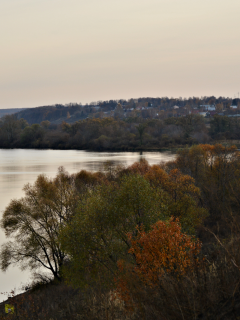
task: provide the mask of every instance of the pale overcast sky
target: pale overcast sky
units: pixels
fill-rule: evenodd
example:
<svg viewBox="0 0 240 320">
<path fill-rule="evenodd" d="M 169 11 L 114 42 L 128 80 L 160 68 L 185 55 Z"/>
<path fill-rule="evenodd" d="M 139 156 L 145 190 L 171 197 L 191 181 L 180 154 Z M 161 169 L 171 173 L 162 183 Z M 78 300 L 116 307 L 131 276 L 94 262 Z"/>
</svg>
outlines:
<svg viewBox="0 0 240 320">
<path fill-rule="evenodd" d="M 168 96 L 181 97 L 210 95 L 235 97 L 240 89 L 240 0 L 87 0 L 0 0 L 0 108 L 33 107 L 47 104 L 77 102 L 83 103 L 100 100 L 150 96 L 155 97 Z"/>
</svg>

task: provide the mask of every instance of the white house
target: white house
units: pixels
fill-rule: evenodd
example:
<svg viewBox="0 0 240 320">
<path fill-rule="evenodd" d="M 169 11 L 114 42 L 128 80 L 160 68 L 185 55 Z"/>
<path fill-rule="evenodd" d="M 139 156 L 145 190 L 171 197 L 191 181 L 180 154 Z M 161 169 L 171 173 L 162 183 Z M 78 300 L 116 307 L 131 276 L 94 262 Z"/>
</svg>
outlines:
<svg viewBox="0 0 240 320">
<path fill-rule="evenodd" d="M 209 111 L 215 111 L 216 109 L 217 108 L 213 105 L 200 105 L 200 107 L 202 107 Z"/>
</svg>

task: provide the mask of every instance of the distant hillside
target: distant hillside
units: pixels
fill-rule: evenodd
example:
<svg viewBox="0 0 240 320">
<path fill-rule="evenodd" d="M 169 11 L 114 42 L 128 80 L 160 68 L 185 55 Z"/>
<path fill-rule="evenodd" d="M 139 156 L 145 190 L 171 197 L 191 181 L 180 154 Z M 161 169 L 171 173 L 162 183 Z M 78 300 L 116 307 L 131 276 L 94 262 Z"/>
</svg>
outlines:
<svg viewBox="0 0 240 320">
<path fill-rule="evenodd" d="M 113 100 L 99 101 L 84 105 L 76 103 L 61 104 L 49 105 L 26 109 L 7 109 L 7 113 L 10 114 L 10 110 L 13 110 L 12 113 L 17 112 L 17 118 L 19 119 L 24 118 L 29 124 L 40 123 L 47 120 L 54 124 L 60 124 L 64 121 L 70 124 L 72 124 L 77 121 L 92 117 L 97 118 L 112 117 L 119 118 L 140 117 L 145 119 L 154 118 L 166 118 L 186 116 L 188 114 L 199 114 L 209 111 L 208 117 L 212 117 L 216 113 L 223 115 L 234 115 L 239 113 L 240 107 L 240 99 L 234 99 L 221 97 L 217 98 L 213 96 L 208 97 L 203 97 L 199 98 L 195 97 L 189 98 L 170 98 L 166 97 L 158 98 L 149 98 L 151 97 L 123 100 L 125 99 Z"/>
<path fill-rule="evenodd" d="M 0 109 L 0 118 L 6 115 L 10 115 L 15 113 L 20 112 L 26 109 L 22 108 L 16 108 L 14 109 Z"/>
<path fill-rule="evenodd" d="M 72 123 L 78 120 L 86 118 L 86 115 L 84 110 L 82 106 L 77 104 L 75 105 L 66 105 L 68 106 L 60 105 L 48 106 L 44 106 L 33 108 L 26 109 L 21 111 L 17 113 L 17 119 L 24 118 L 29 124 L 40 123 L 47 120 L 53 123 L 59 124 L 63 121 L 70 123 Z"/>
</svg>

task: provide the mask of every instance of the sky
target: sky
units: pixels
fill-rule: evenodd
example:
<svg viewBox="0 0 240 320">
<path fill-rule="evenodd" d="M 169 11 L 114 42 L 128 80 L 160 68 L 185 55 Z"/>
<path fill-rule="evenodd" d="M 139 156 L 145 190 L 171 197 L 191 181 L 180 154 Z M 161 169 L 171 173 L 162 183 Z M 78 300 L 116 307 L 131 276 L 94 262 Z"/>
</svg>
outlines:
<svg viewBox="0 0 240 320">
<path fill-rule="evenodd" d="M 98 0 L 0 0 L 0 108 L 24 108 L 61 103 L 80 102 L 84 104 L 99 100 L 124 99 L 143 97 L 167 97 L 216 96 L 237 97 L 240 90 L 240 29 L 239 25 L 240 5 L 239 0 Z"/>
</svg>

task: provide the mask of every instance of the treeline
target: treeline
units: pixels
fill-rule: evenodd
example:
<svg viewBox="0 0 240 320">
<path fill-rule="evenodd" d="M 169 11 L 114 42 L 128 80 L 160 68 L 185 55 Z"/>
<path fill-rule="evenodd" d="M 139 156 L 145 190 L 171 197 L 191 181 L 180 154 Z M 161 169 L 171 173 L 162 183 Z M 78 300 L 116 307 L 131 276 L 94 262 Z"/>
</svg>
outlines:
<svg viewBox="0 0 240 320">
<path fill-rule="evenodd" d="M 34 185 L 25 185 L 25 198 L 11 201 L 3 215 L 1 226 L 12 240 L 4 244 L 1 249 L 0 261 L 2 271 L 15 264 L 25 268 L 29 268 L 37 274 L 38 268 L 45 268 L 54 280 L 44 281 L 44 274 L 40 274 L 41 281 L 29 287 L 26 294 L 8 300 L 18 311 L 18 319 L 158 319 L 235 319 L 239 311 L 240 291 L 239 218 L 240 204 L 239 200 L 240 184 L 240 152 L 234 147 L 215 146 L 204 144 L 179 151 L 175 161 L 151 166 L 144 160 L 127 167 L 115 166 L 110 162 L 106 163 L 103 171 L 91 173 L 83 170 L 71 176 L 61 167 L 55 179 L 50 179 L 43 175 L 38 177 Z"/>
<path fill-rule="evenodd" d="M 186 116 L 177 118 L 168 118 L 164 120 L 156 119 L 144 119 L 136 117 L 130 117 L 124 120 L 112 118 L 101 118 L 86 119 L 70 124 L 63 122 L 60 125 L 52 124 L 48 121 L 44 121 L 39 124 L 35 124 L 29 125 L 25 119 L 18 119 L 13 115 L 8 115 L 1 119 L 0 124 L 0 148 L 37 148 L 94 150 L 98 151 L 109 150 L 136 150 L 140 149 L 151 150 L 165 148 L 171 148 L 202 143 L 215 143 L 222 140 L 236 140 L 240 139 L 240 121 L 238 117 L 216 116 L 207 122 L 202 116 L 190 114 Z"/>
</svg>

